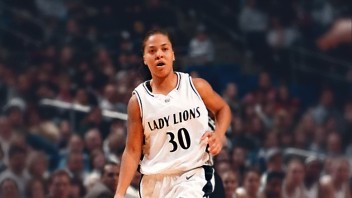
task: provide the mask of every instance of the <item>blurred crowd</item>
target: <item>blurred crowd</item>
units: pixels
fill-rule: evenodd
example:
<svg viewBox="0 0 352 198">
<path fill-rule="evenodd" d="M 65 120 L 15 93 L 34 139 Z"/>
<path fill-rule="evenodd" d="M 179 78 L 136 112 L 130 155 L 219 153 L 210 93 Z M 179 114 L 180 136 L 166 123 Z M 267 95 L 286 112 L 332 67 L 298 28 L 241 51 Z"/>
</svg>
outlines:
<svg viewBox="0 0 352 198">
<path fill-rule="evenodd" d="M 307 49 L 301 54 L 306 54 L 302 58 L 308 59 L 308 63 L 317 64 L 317 60 L 312 56 L 312 52 L 325 55 L 339 59 L 351 61 L 350 55 L 352 51 L 351 45 L 352 39 L 350 32 L 352 31 L 351 22 L 351 16 L 352 6 L 345 0 L 314 0 L 310 1 L 296 0 L 286 0 L 282 1 L 272 0 L 267 1 L 249 0 L 238 2 L 238 27 L 245 39 L 246 51 L 247 56 L 253 58 L 258 65 L 270 67 L 280 75 L 288 75 L 287 69 L 282 65 L 289 65 L 290 57 L 293 53 L 302 48 Z M 322 61 L 318 63 L 325 66 L 333 72 L 335 66 L 328 61 Z M 345 71 L 352 72 L 350 69 Z"/>
<path fill-rule="evenodd" d="M 104 110 L 126 113 L 127 103 L 134 87 L 145 80 L 149 74 L 141 63 L 141 44 L 145 31 L 154 27 L 166 28 L 173 36 L 175 53 L 186 57 L 190 64 L 212 64 L 215 60 L 214 44 L 209 33 L 213 33 L 203 25 L 196 24 L 191 34 L 182 30 L 179 25 L 178 14 L 172 6 L 172 2 L 155 0 L 94 1 L 34 0 L 27 1 L 13 0 L 3 0 L 0 5 L 0 165 L 0 198 L 75 198 L 112 197 L 119 172 L 119 165 L 126 138 L 126 121 L 103 113 Z M 302 105 L 300 98 L 293 97 L 286 84 L 274 85 L 269 72 L 258 73 L 258 87 L 239 97 L 237 84 L 229 82 L 221 93 L 231 107 L 233 114 L 232 124 L 227 133 L 227 139 L 223 151 L 215 159 L 215 169 L 220 176 L 226 193 L 226 198 L 239 197 L 284 197 L 317 197 L 346 198 L 351 197 L 350 173 L 352 150 L 352 102 L 348 97 L 340 104 L 336 104 L 334 90 L 328 87 L 324 88 L 316 105 L 307 107 Z M 42 98 L 66 102 L 76 107 L 89 107 L 86 111 L 43 105 Z M 289 38 L 287 42 L 279 42 L 275 33 L 269 34 L 268 41 L 277 47 L 292 43 L 295 37 L 294 31 L 287 31 Z M 137 173 L 128 191 L 129 197 L 138 197 L 139 174 Z M 242 9 L 243 13 L 238 26 L 244 30 L 254 30 L 244 26 L 257 24 L 242 19 L 247 11 L 247 4 Z M 280 24 L 279 17 L 273 17 L 273 24 Z M 260 20 L 268 20 L 258 15 Z M 194 72 L 193 77 L 200 75 Z"/>
<path fill-rule="evenodd" d="M 322 89 L 316 105 L 303 108 L 300 99 L 292 96 L 287 86 L 283 83 L 275 87 L 268 72 L 261 72 L 258 77 L 258 84 L 256 89 L 247 93 L 239 99 L 237 84 L 229 82 L 222 96 L 230 104 L 233 114 L 232 125 L 227 134 L 227 142 L 222 154 L 215 157 L 215 170 L 223 177 L 225 188 L 228 193 L 227 197 L 234 197 L 233 195 L 248 197 L 332 197 L 350 197 L 352 192 L 351 165 L 351 155 L 352 141 L 351 130 L 352 119 L 351 100 L 347 98 L 342 105 L 335 104 L 334 90 L 328 87 Z M 272 186 L 267 185 L 272 182 Z"/>
</svg>

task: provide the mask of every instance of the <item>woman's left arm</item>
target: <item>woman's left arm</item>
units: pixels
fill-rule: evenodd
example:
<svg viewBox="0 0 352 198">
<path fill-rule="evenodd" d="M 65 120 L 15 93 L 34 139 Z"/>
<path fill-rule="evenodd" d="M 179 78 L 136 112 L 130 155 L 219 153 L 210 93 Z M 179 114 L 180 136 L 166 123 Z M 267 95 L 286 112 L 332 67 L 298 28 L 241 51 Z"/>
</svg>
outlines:
<svg viewBox="0 0 352 198">
<path fill-rule="evenodd" d="M 214 91 L 211 86 L 206 80 L 199 78 L 193 78 L 193 83 L 195 87 L 200 95 L 208 110 L 212 112 L 215 117 L 215 122 L 216 126 L 214 132 L 207 131 L 202 137 L 202 141 L 208 139 L 209 149 L 210 154 L 217 155 L 221 150 L 225 141 L 225 134 L 230 124 L 231 120 L 231 111 L 227 103 L 223 100 L 221 96 Z"/>
</svg>

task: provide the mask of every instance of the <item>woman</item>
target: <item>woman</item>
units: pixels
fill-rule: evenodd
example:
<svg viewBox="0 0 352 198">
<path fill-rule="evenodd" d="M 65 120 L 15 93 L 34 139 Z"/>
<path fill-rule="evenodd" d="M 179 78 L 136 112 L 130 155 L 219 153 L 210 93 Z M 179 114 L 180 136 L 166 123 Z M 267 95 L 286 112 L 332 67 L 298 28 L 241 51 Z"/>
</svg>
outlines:
<svg viewBox="0 0 352 198">
<path fill-rule="evenodd" d="M 231 170 L 227 170 L 229 171 L 223 172 L 221 176 L 223 182 L 226 195 L 226 198 L 244 198 L 247 197 L 236 192 L 236 191 L 238 187 L 239 181 L 238 175 L 235 171 Z"/>
<path fill-rule="evenodd" d="M 237 189 L 236 192 L 243 197 L 252 198 L 258 198 L 259 196 L 260 177 L 261 177 L 259 172 L 257 170 L 253 169 L 248 169 L 244 175 L 243 183 L 243 187 Z"/>
<path fill-rule="evenodd" d="M 16 183 L 13 179 L 9 178 L 7 178 L 1 182 L 0 187 L 0 198 L 20 198 L 20 195 L 18 187 Z"/>
<path fill-rule="evenodd" d="M 26 191 L 26 197 L 31 198 L 44 198 L 46 194 L 46 187 L 44 181 L 39 178 L 32 178 L 27 182 Z"/>
<path fill-rule="evenodd" d="M 218 154 L 222 148 L 225 138 L 224 134 L 228 127 L 231 119 L 230 108 L 205 80 L 198 78 L 193 79 L 187 74 L 173 71 L 173 63 L 175 57 L 171 42 L 168 34 L 160 30 L 148 32 L 143 42 L 143 56 L 144 64 L 148 66 L 152 79 L 141 84 L 135 89 L 128 105 L 128 136 L 125 150 L 123 154 L 120 175 L 116 192 L 115 198 L 120 198 L 124 196 L 138 166 L 140 171 L 143 175 L 140 186 L 141 197 L 207 197 L 213 190 L 213 171 L 211 157 Z M 216 122 L 216 130 L 212 132 L 208 131 L 208 110 L 214 114 Z"/>
</svg>

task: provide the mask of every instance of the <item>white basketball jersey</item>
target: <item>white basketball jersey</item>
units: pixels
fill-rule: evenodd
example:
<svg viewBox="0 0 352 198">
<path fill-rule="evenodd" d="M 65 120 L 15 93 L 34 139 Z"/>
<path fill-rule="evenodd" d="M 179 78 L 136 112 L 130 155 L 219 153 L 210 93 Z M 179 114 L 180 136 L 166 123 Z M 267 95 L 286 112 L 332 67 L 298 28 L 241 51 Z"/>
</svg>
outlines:
<svg viewBox="0 0 352 198">
<path fill-rule="evenodd" d="M 148 88 L 149 81 L 140 84 L 133 92 L 138 99 L 141 113 L 142 123 L 144 130 L 145 145 L 143 151 L 144 156 L 140 164 L 140 170 L 142 174 L 150 175 L 151 174 L 171 174 L 180 173 L 209 163 L 210 156 L 206 151 L 206 146 L 200 142 L 202 136 L 208 129 L 208 112 L 203 101 L 195 88 L 189 75 L 184 73 L 176 72 L 178 79 L 177 86 L 167 95 L 152 93 Z"/>
</svg>

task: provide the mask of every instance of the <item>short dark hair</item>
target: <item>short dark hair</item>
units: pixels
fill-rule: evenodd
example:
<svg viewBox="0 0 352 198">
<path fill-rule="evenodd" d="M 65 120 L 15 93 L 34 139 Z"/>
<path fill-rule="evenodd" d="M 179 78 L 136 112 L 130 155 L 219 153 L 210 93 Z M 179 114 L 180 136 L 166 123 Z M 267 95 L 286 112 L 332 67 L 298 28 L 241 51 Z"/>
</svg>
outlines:
<svg viewBox="0 0 352 198">
<path fill-rule="evenodd" d="M 163 29 L 159 28 L 155 28 L 153 29 L 152 29 L 145 34 L 142 44 L 142 54 L 144 53 L 145 45 L 146 41 L 148 40 L 150 36 L 157 34 L 161 34 L 167 37 L 172 44 L 172 40 L 169 32 Z"/>
<path fill-rule="evenodd" d="M 251 167 L 247 169 L 246 169 L 244 173 L 243 180 L 248 176 L 248 174 L 252 172 L 255 173 L 260 177 L 261 175 L 260 171 L 256 168 L 255 167 Z"/>
<path fill-rule="evenodd" d="M 34 182 L 39 182 L 43 187 L 44 192 L 47 193 L 47 190 L 45 181 L 42 179 L 34 177 L 35 178 L 31 178 L 27 183 L 25 190 L 26 194 L 28 197 L 29 198 L 35 198 L 31 196 L 31 192 L 32 188 L 31 190 L 32 186 L 36 183 Z"/>
<path fill-rule="evenodd" d="M 25 148 L 21 146 L 15 145 L 11 144 L 13 145 L 10 145 L 8 152 L 9 158 L 10 158 L 17 154 L 26 154 L 27 152 Z"/>
<path fill-rule="evenodd" d="M 284 172 L 278 171 L 271 171 L 273 172 L 269 172 L 267 175 L 266 182 L 267 183 L 273 179 L 279 179 L 283 180 L 285 176 Z"/>
<path fill-rule="evenodd" d="M 50 186 L 52 183 L 55 177 L 64 176 L 66 176 L 69 180 L 71 184 L 71 182 L 72 178 L 70 176 L 68 172 L 62 169 L 57 169 L 59 170 L 54 171 L 50 176 L 48 180 L 48 185 Z"/>
<path fill-rule="evenodd" d="M 8 181 L 13 183 L 16 187 L 17 190 L 19 190 L 18 187 L 18 185 L 14 179 L 9 177 L 7 177 L 0 183 L 0 187 L 1 187 L 5 184 L 4 183 Z"/>
<path fill-rule="evenodd" d="M 115 166 L 119 166 L 119 164 L 115 162 L 111 161 L 108 161 L 104 164 L 101 174 L 102 177 L 105 173 L 105 167 L 109 165 Z"/>
</svg>

